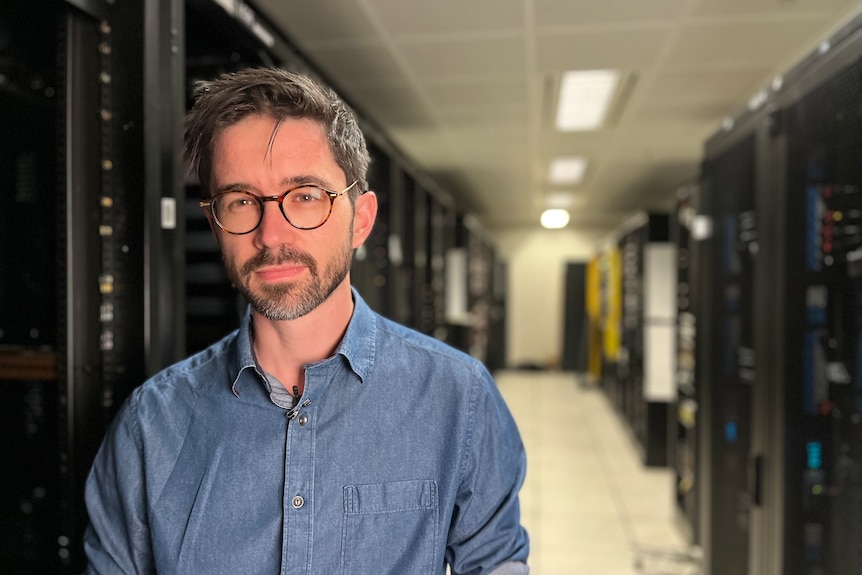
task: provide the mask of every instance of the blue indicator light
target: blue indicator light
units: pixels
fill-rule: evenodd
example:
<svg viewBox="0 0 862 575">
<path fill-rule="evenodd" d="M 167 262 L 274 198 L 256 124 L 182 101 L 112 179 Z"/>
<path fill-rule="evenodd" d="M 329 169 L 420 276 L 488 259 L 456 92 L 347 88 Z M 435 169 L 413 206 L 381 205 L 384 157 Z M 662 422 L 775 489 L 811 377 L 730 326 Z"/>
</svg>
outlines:
<svg viewBox="0 0 862 575">
<path fill-rule="evenodd" d="M 820 469 L 822 466 L 822 444 L 819 442 L 810 442 L 806 444 L 807 460 L 807 467 L 810 469 Z"/>
<path fill-rule="evenodd" d="M 734 422 L 727 422 L 725 425 L 725 436 L 726 440 L 730 443 L 736 443 L 738 436 L 738 425 Z"/>
</svg>

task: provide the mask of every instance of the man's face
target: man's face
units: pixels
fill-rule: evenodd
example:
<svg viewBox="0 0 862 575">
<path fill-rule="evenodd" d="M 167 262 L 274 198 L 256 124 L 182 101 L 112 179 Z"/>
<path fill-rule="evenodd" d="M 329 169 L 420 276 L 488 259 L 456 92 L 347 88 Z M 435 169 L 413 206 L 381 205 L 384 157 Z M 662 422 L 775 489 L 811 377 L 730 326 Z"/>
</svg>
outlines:
<svg viewBox="0 0 862 575">
<path fill-rule="evenodd" d="M 291 320 L 304 316 L 319 306 L 347 278 L 354 248 L 361 243 L 353 231 L 353 208 L 346 194 L 335 199 L 328 222 L 313 230 L 298 230 L 286 221 L 276 202 L 266 202 L 262 221 L 258 228 L 246 235 L 232 235 L 214 226 L 230 280 L 247 298 L 255 311 L 272 320 Z M 212 188 L 214 194 L 226 190 L 245 190 L 261 196 L 277 196 L 298 185 L 307 184 L 339 192 L 348 186 L 344 173 L 335 162 L 327 145 L 323 128 L 310 120 L 284 120 L 275 132 L 277 122 L 266 116 L 250 116 L 225 129 L 215 138 L 213 151 Z"/>
</svg>

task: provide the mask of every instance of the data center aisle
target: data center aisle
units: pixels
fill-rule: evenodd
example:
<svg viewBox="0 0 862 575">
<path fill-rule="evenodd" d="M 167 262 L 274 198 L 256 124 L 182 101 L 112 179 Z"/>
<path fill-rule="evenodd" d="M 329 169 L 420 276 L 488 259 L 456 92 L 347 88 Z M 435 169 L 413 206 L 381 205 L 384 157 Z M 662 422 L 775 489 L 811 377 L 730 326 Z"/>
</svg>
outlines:
<svg viewBox="0 0 862 575">
<path fill-rule="evenodd" d="M 647 468 L 642 465 L 632 437 L 602 391 L 591 385 L 583 385 L 577 375 L 551 372 L 505 371 L 495 374 L 498 384 L 518 424 L 527 450 L 528 464 L 527 478 L 521 494 L 522 520 L 531 536 L 530 570 L 535 574 L 562 575 L 585 573 L 600 575 L 631 575 L 651 572 L 648 566 L 639 568 L 634 565 L 645 548 L 674 552 L 686 548 L 685 540 L 674 519 L 672 472 L 666 468 Z"/>
</svg>

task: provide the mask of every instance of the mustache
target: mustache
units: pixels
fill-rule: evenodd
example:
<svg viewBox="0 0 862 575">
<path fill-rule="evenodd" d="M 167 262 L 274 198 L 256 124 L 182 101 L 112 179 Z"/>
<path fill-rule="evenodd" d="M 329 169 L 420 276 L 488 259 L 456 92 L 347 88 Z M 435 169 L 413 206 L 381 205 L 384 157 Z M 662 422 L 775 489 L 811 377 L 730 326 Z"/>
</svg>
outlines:
<svg viewBox="0 0 862 575">
<path fill-rule="evenodd" d="M 306 253 L 287 246 L 281 246 L 277 253 L 267 250 L 263 250 L 243 264 L 242 273 L 247 276 L 261 267 L 288 264 L 300 264 L 308 267 L 312 274 L 316 274 L 316 262 L 313 257 Z"/>
</svg>

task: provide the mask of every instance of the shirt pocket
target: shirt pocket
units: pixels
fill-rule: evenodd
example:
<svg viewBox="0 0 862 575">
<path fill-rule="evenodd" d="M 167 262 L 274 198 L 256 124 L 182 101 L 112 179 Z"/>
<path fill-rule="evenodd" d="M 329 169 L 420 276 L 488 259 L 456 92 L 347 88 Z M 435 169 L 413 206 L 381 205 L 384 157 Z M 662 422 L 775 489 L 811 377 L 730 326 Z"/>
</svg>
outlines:
<svg viewBox="0 0 862 575">
<path fill-rule="evenodd" d="M 387 575 L 430 575 L 434 573 L 435 555 L 438 543 L 438 493 L 436 481 L 431 480 L 412 480 L 406 481 L 345 486 L 343 491 L 344 503 L 342 550 L 342 575 Z"/>
</svg>

